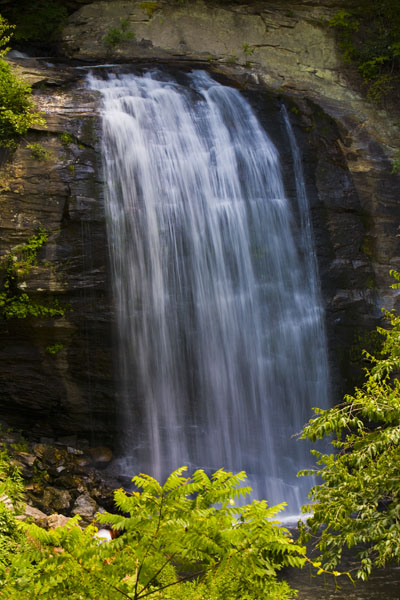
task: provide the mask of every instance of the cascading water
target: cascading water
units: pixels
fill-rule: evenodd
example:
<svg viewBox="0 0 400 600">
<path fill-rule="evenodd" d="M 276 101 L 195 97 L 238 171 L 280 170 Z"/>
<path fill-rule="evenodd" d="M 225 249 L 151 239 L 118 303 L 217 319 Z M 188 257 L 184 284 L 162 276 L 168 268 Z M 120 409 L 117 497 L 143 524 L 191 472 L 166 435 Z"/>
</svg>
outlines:
<svg viewBox="0 0 400 600">
<path fill-rule="evenodd" d="M 90 87 L 102 92 L 104 170 L 107 183 L 106 207 L 119 335 L 119 388 L 122 446 L 129 474 L 145 471 L 161 479 L 182 464 L 213 471 L 221 467 L 233 471 L 246 470 L 256 497 L 275 503 L 287 500 L 290 513 L 298 512 L 310 482 L 296 479 L 296 472 L 310 464 L 308 445 L 292 438 L 309 418 L 312 406 L 327 404 L 329 382 L 324 335 L 310 232 L 308 209 L 294 135 L 286 119 L 296 172 L 296 187 L 302 219 L 300 236 L 284 191 L 277 151 L 239 91 L 219 84 L 202 70 L 184 75 L 185 86 L 157 71 L 142 76 L 114 74 L 105 79 L 90 75 Z"/>
</svg>

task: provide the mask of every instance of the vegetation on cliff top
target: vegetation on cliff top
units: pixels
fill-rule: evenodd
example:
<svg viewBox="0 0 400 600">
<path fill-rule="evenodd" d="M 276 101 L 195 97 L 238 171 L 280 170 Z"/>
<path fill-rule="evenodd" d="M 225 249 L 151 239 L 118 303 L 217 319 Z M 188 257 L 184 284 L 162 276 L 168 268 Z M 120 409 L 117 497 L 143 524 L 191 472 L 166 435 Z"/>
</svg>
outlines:
<svg viewBox="0 0 400 600">
<path fill-rule="evenodd" d="M 57 35 L 66 21 L 68 16 L 68 11 L 65 0 L 34 0 L 18 0 L 18 2 L 11 3 L 9 7 L 3 7 L 3 13 L 9 21 L 16 25 L 15 34 L 16 41 L 21 42 L 27 42 L 40 43 L 47 46 L 57 39 Z"/>
<path fill-rule="evenodd" d="M 390 101 L 390 106 L 395 105 L 400 97 L 400 3 L 393 0 L 366 0 L 359 6 L 354 6 L 354 3 L 349 2 L 349 8 L 340 10 L 329 22 L 330 26 L 334 27 L 338 33 L 339 46 L 341 47 L 345 60 L 354 64 L 358 70 L 366 87 L 368 97 L 375 101 Z"/>
</svg>

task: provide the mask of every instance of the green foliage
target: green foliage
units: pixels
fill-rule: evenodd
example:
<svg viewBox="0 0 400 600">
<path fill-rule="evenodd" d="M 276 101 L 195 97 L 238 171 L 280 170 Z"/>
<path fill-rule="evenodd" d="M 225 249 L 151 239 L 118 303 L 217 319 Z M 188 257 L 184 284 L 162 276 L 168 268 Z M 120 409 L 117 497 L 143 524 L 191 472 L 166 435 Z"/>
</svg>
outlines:
<svg viewBox="0 0 400 600">
<path fill-rule="evenodd" d="M 6 19 L 4 19 L 0 14 L 0 57 L 4 56 L 10 49 L 8 46 L 8 44 L 11 39 L 12 35 L 12 31 L 14 28 L 14 26 L 9 24 Z"/>
<path fill-rule="evenodd" d="M 43 147 L 40 143 L 30 143 L 32 144 L 27 144 L 26 148 L 30 150 L 32 157 L 39 161 L 45 161 L 49 160 L 52 156 L 51 152 L 50 152 Z"/>
<path fill-rule="evenodd" d="M 302 436 L 312 441 L 332 435 L 335 454 L 324 454 L 314 451 L 319 467 L 314 470 L 300 472 L 301 475 L 317 474 L 324 482 L 312 488 L 310 496 L 313 503 L 303 509 L 313 515 L 306 520 L 312 534 L 319 534 L 318 545 L 325 568 L 333 570 L 340 561 L 344 547 L 356 548 L 359 561 L 357 576 L 362 579 L 368 578 L 373 567 L 382 567 L 391 562 L 400 562 L 400 385 L 398 377 L 400 369 L 400 317 L 392 312 L 384 311 L 391 328 L 377 328 L 383 339 L 383 344 L 380 359 L 364 352 L 371 366 L 366 372 L 365 383 L 361 389 L 356 389 L 353 396 L 346 396 L 344 403 L 327 410 L 315 409 L 317 417 L 311 420 L 304 430 Z M 400 287 L 400 274 L 392 271 L 397 281 L 392 287 Z M 310 533 L 303 527 L 302 540 L 309 538 Z"/>
<path fill-rule="evenodd" d="M 19 528 L 13 512 L 0 502 L 0 597 L 5 598 L 1 595 L 2 575 L 9 566 L 11 561 L 16 555 L 20 555 L 27 546 L 26 536 Z"/>
<path fill-rule="evenodd" d="M 0 452 L 0 498 L 4 493 L 10 499 L 15 508 L 23 501 L 24 489 L 24 485 L 20 469 L 12 463 L 11 458 L 6 448 L 3 448 Z M 0 501 L 0 508 L 2 505 Z"/>
<path fill-rule="evenodd" d="M 120 27 L 113 27 L 109 29 L 106 35 L 103 39 L 106 45 L 110 48 L 114 48 L 120 43 L 133 39 L 135 36 L 134 32 L 128 30 L 129 23 L 129 19 L 120 19 Z"/>
<path fill-rule="evenodd" d="M 226 63 L 231 64 L 236 64 L 238 60 L 236 55 L 234 54 L 230 54 L 226 59 Z"/>
<path fill-rule="evenodd" d="M 22 41 L 39 42 L 48 44 L 50 41 L 54 40 L 66 21 L 68 16 L 68 12 L 62 0 L 36 0 L 33 2 L 30 0 L 18 0 L 9 8 L 4 9 L 7 13 L 8 19 L 16 25 L 15 34 L 15 40 Z"/>
<path fill-rule="evenodd" d="M 0 288 L 0 316 L 6 320 L 15 318 L 20 319 L 24 319 L 29 317 L 40 318 L 52 318 L 64 315 L 65 311 L 56 300 L 49 305 L 45 305 L 33 301 L 27 293 L 21 292 L 17 284 L 19 276 L 28 274 L 32 267 L 37 264 L 37 252 L 47 241 L 48 237 L 46 232 L 40 228 L 38 233 L 27 241 L 26 243 L 16 248 L 1 259 L 0 266 L 0 275 L 2 269 L 4 274 L 3 277 L 2 288 Z"/>
<path fill-rule="evenodd" d="M 398 271 L 394 270 L 390 270 L 390 274 L 396 281 L 396 283 L 393 283 L 391 287 L 394 289 L 400 289 L 400 274 Z"/>
<path fill-rule="evenodd" d="M 24 483 L 22 478 L 20 469 L 13 464 L 11 457 L 6 448 L 3 448 L 0 452 L 0 588 L 1 590 L 2 580 L 1 573 L 8 568 L 10 562 L 15 555 L 24 551 L 27 545 L 25 533 L 21 531 L 15 518 L 16 513 L 22 512 L 24 497 Z"/>
<path fill-rule="evenodd" d="M 25 319 L 30 317 L 37 318 L 53 318 L 62 316 L 66 313 L 56 300 L 49 306 L 32 301 L 28 294 L 23 293 L 20 295 L 4 301 L 0 293 L 0 311 L 2 308 L 3 318 L 8 319 Z"/>
<path fill-rule="evenodd" d="M 24 498 L 24 483 L 21 474 L 20 469 L 12 463 L 11 457 L 5 447 L 0 452 L 0 572 L 8 566 L 10 557 L 21 550 L 25 540 L 25 536 L 18 528 L 14 512 L 20 512 Z"/>
<path fill-rule="evenodd" d="M 381 352 L 383 340 L 382 335 L 377 331 L 366 331 L 361 329 L 356 332 L 352 345 L 349 350 L 348 355 L 350 362 L 364 366 L 366 362 L 366 358 L 364 352 L 366 350 L 375 356 L 381 356 Z M 369 278 L 366 282 L 366 286 L 368 289 L 372 289 L 373 282 Z"/>
<path fill-rule="evenodd" d="M 37 487 L 42 488 L 46 486 L 51 478 L 50 475 L 47 470 L 42 467 L 38 467 L 35 463 L 32 469 L 32 477 L 31 482 L 37 486 Z"/>
<path fill-rule="evenodd" d="M 31 97 L 31 87 L 16 77 L 12 72 L 10 67 L 4 60 L 0 59 L 0 146 L 14 148 L 17 137 L 24 134 L 35 124 L 45 125 L 45 120 L 37 113 L 31 112 L 34 107 Z"/>
<path fill-rule="evenodd" d="M 47 354 L 52 355 L 54 355 L 53 356 L 57 354 L 62 350 L 64 346 L 60 343 L 58 343 L 51 345 L 47 346 L 45 350 Z"/>
<path fill-rule="evenodd" d="M 357 67 L 367 88 L 368 97 L 376 102 L 380 101 L 400 86 L 400 3 L 392 0 L 364 0 L 362 7 L 355 7 L 338 11 L 328 23 L 337 31 L 339 45 L 346 61 L 354 63 Z"/>
<path fill-rule="evenodd" d="M 303 548 L 293 543 L 288 531 L 278 526 L 275 516 L 283 506 L 269 507 L 265 501 L 237 507 L 234 502 L 244 497 L 250 489 L 240 487 L 245 473 L 235 475 L 219 470 L 210 478 L 200 469 L 191 477 L 183 477 L 184 467 L 171 474 L 163 486 L 150 476 L 142 475 L 132 478 L 138 491 L 130 493 L 120 490 L 115 491 L 115 502 L 121 513 L 99 515 L 99 522 L 110 524 L 123 535 L 115 539 L 101 544 L 94 536 L 96 530 L 93 526 L 80 530 L 77 516 L 64 527 L 46 531 L 35 525 L 20 524 L 31 541 L 30 551 L 12 556 L 7 569 L 0 573 L 0 593 L 9 600 L 58 599 L 76 600 L 129 598 L 135 600 L 148 597 L 170 600 L 288 600 L 296 595 L 286 583 L 277 580 L 276 572 L 285 565 L 302 566 L 305 560 Z"/>
<path fill-rule="evenodd" d="M 351 31 L 358 31 L 359 27 L 359 22 L 353 17 L 351 13 L 346 10 L 340 9 L 329 21 L 329 25 L 332 27 L 337 27 Z"/>
<path fill-rule="evenodd" d="M 14 267 L 25 273 L 29 272 L 32 266 L 37 265 L 37 252 L 48 240 L 48 234 L 44 229 L 40 228 L 37 234 L 31 238 L 21 246 L 16 248 L 16 252 L 13 256 L 13 261 Z"/>
<path fill-rule="evenodd" d="M 74 142 L 74 137 L 70 134 L 67 132 L 62 132 L 59 137 L 60 137 L 61 142 L 65 148 L 66 147 L 67 147 Z"/>
<path fill-rule="evenodd" d="M 13 271 L 17 272 L 20 274 L 27 274 L 33 266 L 37 265 L 37 251 L 48 241 L 48 235 L 46 231 L 40 228 L 37 234 L 22 244 L 14 248 L 14 250 L 1 259 L 2 263 L 2 268 L 6 268 L 8 272 Z"/>
<path fill-rule="evenodd" d="M 28 445 L 26 440 L 23 439 L 17 442 L 11 443 L 10 442 L 10 447 L 17 452 L 28 452 Z"/>
<path fill-rule="evenodd" d="M 247 56 L 251 56 L 254 54 L 255 48 L 250 46 L 248 43 L 243 43 L 242 46 L 243 53 L 247 55 Z"/>
<path fill-rule="evenodd" d="M 32 112 L 34 107 L 31 97 L 31 87 L 19 79 L 12 71 L 9 65 L 1 58 L 0 58 L 0 146 L 11 148 L 15 147 L 15 141 L 18 136 L 25 134 L 32 125 L 37 124 L 45 125 L 45 121 L 38 113 Z M 6 20 L 0 14 L 0 57 L 1 57 L 9 50 L 8 43 L 11 38 L 13 26 L 10 26 Z"/>
<path fill-rule="evenodd" d="M 397 152 L 393 161 L 392 166 L 392 174 L 399 172 L 400 168 L 400 151 L 397 151 Z"/>
<path fill-rule="evenodd" d="M 150 1 L 143 1 L 138 7 L 145 11 L 148 17 L 151 18 L 154 12 L 159 8 L 159 4 L 158 2 Z"/>
</svg>

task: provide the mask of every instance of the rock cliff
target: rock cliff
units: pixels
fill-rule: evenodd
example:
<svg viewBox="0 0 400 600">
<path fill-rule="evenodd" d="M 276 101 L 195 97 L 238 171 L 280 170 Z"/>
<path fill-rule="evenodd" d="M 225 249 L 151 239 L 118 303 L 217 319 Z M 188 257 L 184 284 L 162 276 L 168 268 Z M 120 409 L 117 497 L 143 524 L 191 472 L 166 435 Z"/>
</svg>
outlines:
<svg viewBox="0 0 400 600">
<path fill-rule="evenodd" d="M 34 83 L 37 106 L 45 113 L 48 127 L 31 131 L 12 157 L 3 160 L 1 180 L 1 253 L 29 239 L 40 225 L 49 232 L 49 241 L 39 252 L 37 265 L 25 276 L 19 277 L 18 285 L 35 297 L 56 297 L 66 308 L 64 316 L 56 319 L 10 320 L 2 324 L 0 353 L 1 411 L 10 423 L 56 436 L 72 431 L 109 442 L 116 436 L 113 414 L 115 388 L 112 378 L 113 343 L 107 245 L 103 211 L 103 187 L 99 149 L 98 98 L 85 88 L 84 71 L 73 66 L 96 63 L 127 63 L 135 65 L 174 64 L 178 69 L 200 64 L 250 95 L 260 117 L 271 103 L 286 103 L 302 148 L 327 317 L 332 363 L 337 379 L 345 388 L 354 374 L 351 348 L 363 343 L 359 332 L 371 329 L 380 317 L 380 307 L 392 308 L 400 297 L 389 290 L 389 268 L 400 268 L 399 225 L 400 221 L 399 176 L 391 173 L 394 153 L 400 146 L 400 133 L 388 114 L 364 101 L 355 75 L 343 63 L 328 21 L 342 1 L 263 1 L 246 4 L 221 4 L 199 1 L 183 3 L 112 0 L 100 2 L 84 2 L 71 16 L 59 39 L 62 57 L 53 67 L 42 61 L 19 60 L 20 72 Z M 37 160 L 27 146 L 39 142 L 47 152 L 46 160 Z M 287 190 L 291 194 L 290 157 L 285 168 Z M 57 353 L 48 350 L 58 344 Z"/>
<path fill-rule="evenodd" d="M 94 148 L 96 137 L 96 122 L 95 100 L 83 86 L 83 81 L 78 72 L 70 68 L 35 67 L 34 61 L 27 60 L 20 73 L 39 87 L 35 96 L 36 105 L 46 116 L 47 128 L 30 131 L 9 160 L 5 159 L 2 165 L 0 243 L 3 257 L 15 247 L 25 243 L 41 228 L 47 232 L 49 240 L 39 251 L 36 263 L 28 273 L 18 274 L 17 286 L 35 301 L 46 302 L 56 298 L 64 310 L 64 317 L 52 319 L 47 318 L 10 319 L 1 323 L 0 335 L 2 339 L 0 346 L 1 413 L 11 425 L 19 425 L 33 433 L 50 435 L 69 432 L 92 433 L 106 438 L 112 422 L 112 372 L 107 267 L 107 250 L 102 200 L 103 192 L 98 154 Z M 41 154 L 35 153 L 35 148 L 41 148 Z"/>
<path fill-rule="evenodd" d="M 363 98 L 356 72 L 349 70 L 344 64 L 328 21 L 342 5 L 348 6 L 348 2 L 307 0 L 288 2 L 270 1 L 239 4 L 217 4 L 200 0 L 188 3 L 115 1 L 91 2 L 72 15 L 62 37 L 64 52 L 72 58 L 100 61 L 104 59 L 120 62 L 201 61 L 210 68 L 241 77 L 243 82 L 263 84 L 278 93 L 291 95 L 301 102 L 310 101 L 315 105 L 314 116 L 320 110 L 336 123 L 338 130 L 334 143 L 349 173 L 360 203 L 359 207 L 368 237 L 363 247 L 373 267 L 379 294 L 390 308 L 393 300 L 387 296 L 388 270 L 399 263 L 399 243 L 396 237 L 399 222 L 398 177 L 391 174 L 393 156 L 400 143 L 399 128 L 387 112 L 379 110 Z M 111 44 L 109 36 L 111 30 L 119 32 L 119 39 Z M 325 202 L 330 202 L 325 192 Z"/>
</svg>

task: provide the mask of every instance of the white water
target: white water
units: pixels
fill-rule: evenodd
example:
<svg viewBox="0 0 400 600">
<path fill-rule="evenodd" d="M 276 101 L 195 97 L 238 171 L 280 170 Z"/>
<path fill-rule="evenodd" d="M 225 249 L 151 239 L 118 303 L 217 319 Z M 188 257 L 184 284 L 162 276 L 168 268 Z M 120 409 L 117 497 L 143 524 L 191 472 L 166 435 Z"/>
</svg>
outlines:
<svg viewBox="0 0 400 600">
<path fill-rule="evenodd" d="M 272 503 L 287 501 L 292 514 L 305 499 L 310 481 L 296 479 L 297 471 L 310 465 L 308 445 L 293 438 L 311 416 L 311 406 L 326 406 L 329 384 L 324 333 L 307 200 L 297 145 L 286 114 L 288 141 L 292 150 L 301 223 L 299 234 L 283 185 L 277 151 L 240 92 L 215 82 L 208 74 L 198 71 L 185 76 L 185 87 L 155 71 L 144 76 L 127 75 L 90 76 L 90 86 L 102 92 L 104 169 L 107 183 L 106 205 L 119 339 L 119 396 L 121 420 L 122 451 L 129 474 L 145 471 L 161 479 L 182 464 L 214 471 L 221 467 L 233 471 L 246 470 L 256 496 Z"/>
</svg>

